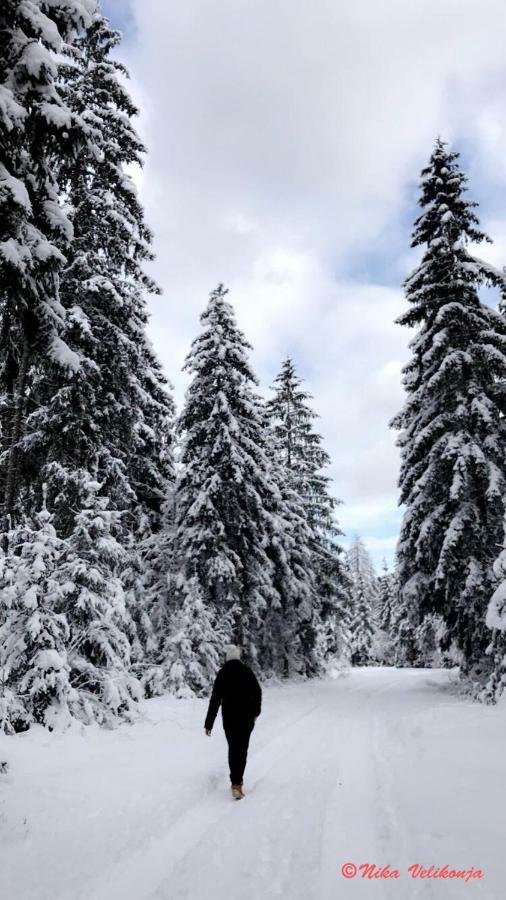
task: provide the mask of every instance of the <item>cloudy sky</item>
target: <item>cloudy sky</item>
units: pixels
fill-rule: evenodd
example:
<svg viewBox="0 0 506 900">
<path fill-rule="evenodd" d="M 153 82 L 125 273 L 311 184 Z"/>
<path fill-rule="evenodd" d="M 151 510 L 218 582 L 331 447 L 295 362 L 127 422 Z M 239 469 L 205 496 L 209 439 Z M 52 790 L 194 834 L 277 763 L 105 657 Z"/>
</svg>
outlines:
<svg viewBox="0 0 506 900">
<path fill-rule="evenodd" d="M 220 281 L 228 285 L 239 323 L 254 346 L 253 362 L 265 392 L 286 353 L 293 357 L 312 394 L 331 459 L 335 494 L 343 500 L 339 519 L 348 536 L 362 533 L 377 563 L 393 557 L 401 513 L 397 505 L 398 454 L 387 422 L 403 402 L 399 371 L 408 354 L 409 333 L 393 323 L 404 307 L 401 283 L 417 260 L 408 243 L 416 208 L 418 175 L 438 134 L 460 150 L 473 197 L 480 202 L 482 223 L 496 243 L 480 253 L 500 265 L 506 263 L 506 7 L 503 0 L 354 0 L 104 0 L 103 9 L 125 36 L 120 55 L 130 69 L 133 95 L 143 111 L 137 125 L 150 153 L 138 184 L 156 237 L 154 273 L 165 294 L 151 303 L 151 335 L 180 401 L 186 384 L 180 370 L 210 290 Z"/>
</svg>

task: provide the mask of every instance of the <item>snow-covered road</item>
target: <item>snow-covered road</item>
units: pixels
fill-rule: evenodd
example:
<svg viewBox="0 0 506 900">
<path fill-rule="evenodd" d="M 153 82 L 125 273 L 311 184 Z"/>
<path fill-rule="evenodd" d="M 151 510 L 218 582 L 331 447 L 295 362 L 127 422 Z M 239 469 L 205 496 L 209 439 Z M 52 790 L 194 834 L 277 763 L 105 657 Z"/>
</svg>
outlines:
<svg viewBox="0 0 506 900">
<path fill-rule="evenodd" d="M 10 760 L 10 773 L 0 777 L 0 895 L 3 900 L 261 900 L 273 897 L 295 900 L 448 898 L 475 897 L 497 900 L 506 896 L 506 854 L 504 850 L 504 823 L 506 819 L 506 707 L 482 708 L 454 695 L 448 672 L 365 669 L 341 678 L 271 687 L 264 692 L 264 710 L 253 733 L 245 782 L 246 799 L 238 803 L 229 798 L 226 765 L 226 745 L 219 719 L 210 740 L 203 734 L 204 702 L 162 698 L 145 703 L 143 721 L 110 733 L 96 729 L 53 737 L 42 730 L 0 741 L 0 757 Z M 412 879 L 406 869 L 415 863 L 460 869 L 481 868 L 485 876 L 481 880 Z M 399 879 L 345 879 L 340 872 L 344 863 L 388 865 L 400 871 Z"/>
</svg>

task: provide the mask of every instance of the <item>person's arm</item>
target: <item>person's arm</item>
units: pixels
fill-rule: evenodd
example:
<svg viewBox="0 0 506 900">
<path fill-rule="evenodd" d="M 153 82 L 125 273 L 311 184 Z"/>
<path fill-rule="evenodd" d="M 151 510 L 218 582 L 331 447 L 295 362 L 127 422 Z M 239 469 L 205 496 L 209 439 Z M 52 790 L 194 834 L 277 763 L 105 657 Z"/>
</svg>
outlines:
<svg viewBox="0 0 506 900">
<path fill-rule="evenodd" d="M 262 697 L 262 691 L 259 683 L 256 677 L 252 671 L 252 686 L 253 714 L 256 719 L 261 713 Z"/>
<path fill-rule="evenodd" d="M 221 669 L 217 675 L 214 683 L 204 727 L 207 733 L 210 734 L 212 730 L 222 699 L 222 684 Z"/>
</svg>

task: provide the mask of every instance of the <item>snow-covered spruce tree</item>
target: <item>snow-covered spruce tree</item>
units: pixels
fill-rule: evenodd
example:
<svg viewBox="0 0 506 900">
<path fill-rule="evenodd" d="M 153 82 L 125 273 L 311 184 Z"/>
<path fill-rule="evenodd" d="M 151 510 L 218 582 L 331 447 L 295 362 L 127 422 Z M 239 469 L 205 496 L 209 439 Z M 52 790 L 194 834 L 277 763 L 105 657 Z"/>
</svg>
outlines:
<svg viewBox="0 0 506 900">
<path fill-rule="evenodd" d="M 43 371 L 33 390 L 38 402 L 26 425 L 32 432 L 31 445 L 46 464 L 40 475 L 55 500 L 56 516 L 64 530 L 72 527 L 71 510 L 81 507 L 75 488 L 87 483 L 78 470 L 96 473 L 114 509 L 130 510 L 138 537 L 159 527 L 168 479 L 172 479 L 171 422 L 175 410 L 159 363 L 146 336 L 147 313 L 144 293 L 160 291 L 143 270 L 143 264 L 152 258 L 151 237 L 135 187 L 124 167 L 133 163 L 141 165 L 144 149 L 130 121 L 137 111 L 120 79 L 127 74 L 123 66 L 109 57 L 121 37 L 97 14 L 85 32 L 76 39 L 62 76 L 66 102 L 94 134 L 94 144 L 82 145 L 79 151 L 58 161 L 59 182 L 71 209 L 74 236 L 61 277 L 60 297 L 66 310 L 65 335 L 68 344 L 80 355 L 81 367 L 75 378 L 64 380 L 58 371 Z"/>
<path fill-rule="evenodd" d="M 418 657 L 418 649 L 416 639 L 416 630 L 413 626 L 407 599 L 401 590 L 397 579 L 393 584 L 394 594 L 394 601 L 392 605 L 391 626 L 392 652 L 391 660 L 394 665 L 400 667 L 410 667 L 416 665 Z"/>
<path fill-rule="evenodd" d="M 125 550 L 116 538 L 115 531 L 121 535 L 120 513 L 108 508 L 108 500 L 100 496 L 100 483 L 89 480 L 84 487 L 87 493 L 83 507 L 75 516 L 74 528 L 66 543 L 67 547 L 58 572 L 62 586 L 63 602 L 61 608 L 65 612 L 70 631 L 68 646 L 68 664 L 71 682 L 76 696 L 71 708 L 75 716 L 88 723 L 112 724 L 116 717 L 132 718 L 134 701 L 141 699 L 141 684 L 131 673 L 131 648 L 128 633 L 131 628 L 120 573 L 124 563 Z"/>
<path fill-rule="evenodd" d="M 413 628 L 406 599 L 400 591 L 398 576 L 396 570 L 388 572 L 385 562 L 382 575 L 378 578 L 378 599 L 375 616 L 378 627 L 374 638 L 372 650 L 373 656 L 382 664 L 406 667 L 439 664 L 434 635 L 441 633 L 435 616 L 427 617 L 417 629 Z"/>
<path fill-rule="evenodd" d="M 268 458 L 271 462 L 271 476 L 279 493 L 274 509 L 273 531 L 269 553 L 274 565 L 274 585 L 280 597 L 280 603 L 273 603 L 264 616 L 262 632 L 258 639 L 259 663 L 265 673 L 281 674 L 285 676 L 295 673 L 311 676 L 321 671 L 322 663 L 319 641 L 321 626 L 311 543 L 312 533 L 306 520 L 300 499 L 287 481 L 285 472 L 273 461 L 273 451 L 269 446 L 270 431 L 268 419 L 264 418 L 265 423 Z"/>
<path fill-rule="evenodd" d="M 325 473 L 331 459 L 322 445 L 322 438 L 314 429 L 314 422 L 318 415 L 310 407 L 311 395 L 304 390 L 292 360 L 288 356 L 272 386 L 273 396 L 266 404 L 273 432 L 273 443 L 276 461 L 286 474 L 287 483 L 297 497 L 310 532 L 311 562 L 318 601 L 315 618 L 315 626 L 318 636 L 318 651 L 324 661 L 346 653 L 347 635 L 346 615 L 348 586 L 341 558 L 343 552 L 336 540 L 341 534 L 335 518 L 336 499 L 331 496 L 329 489 L 330 480 Z"/>
<path fill-rule="evenodd" d="M 486 618 L 486 625 L 490 632 L 490 642 L 486 651 L 492 663 L 492 671 L 478 698 L 487 703 L 496 703 L 506 688 L 506 549 L 503 545 L 503 548 L 494 562 L 493 569 L 496 582 L 495 589 L 488 606 Z M 506 304 L 504 296 L 500 305 L 502 314 L 506 316 Z M 506 534 L 506 515 L 504 521 L 504 530 Z"/>
<path fill-rule="evenodd" d="M 49 360 L 64 370 L 77 370 L 80 361 L 69 349 L 62 337 L 64 310 L 59 298 L 59 281 L 64 261 L 62 253 L 72 238 L 72 226 L 62 205 L 57 178 L 58 161 L 91 140 L 87 125 L 66 104 L 59 77 L 67 43 L 89 20 L 95 4 L 92 0 L 69 0 L 64 4 L 7 0 L 0 10 L 0 236 L 0 344 L 1 348 L 0 381 L 1 441 L 0 474 L 3 497 L 3 525 L 4 537 L 11 527 L 27 478 L 22 479 L 26 456 L 25 426 L 32 373 L 41 361 Z"/>
<path fill-rule="evenodd" d="M 119 81 L 125 70 L 107 58 L 118 39 L 100 16 L 92 15 L 95 4 L 85 0 L 80 9 L 89 8 L 90 16 L 78 15 L 71 1 L 29 23 L 27 43 L 41 62 L 37 75 L 41 84 L 38 94 L 21 90 L 19 73 L 8 80 L 27 101 L 27 112 L 20 120 L 18 140 L 31 148 L 32 131 L 42 130 L 41 117 L 49 120 L 49 130 L 34 144 L 35 162 L 24 150 L 21 155 L 28 179 L 26 216 L 33 245 L 32 269 L 23 272 L 29 283 L 20 300 L 15 299 L 25 283 L 20 275 L 12 291 L 0 289 L 3 341 L 7 348 L 4 367 L 2 441 L 6 498 L 10 473 L 15 475 L 12 508 L 17 495 L 19 511 L 34 516 L 44 483 L 57 534 L 63 538 L 75 533 L 74 513 L 87 508 L 87 483 L 95 476 L 102 486 L 101 501 L 124 513 L 114 533 L 122 548 L 123 581 L 132 615 L 123 619 L 139 665 L 154 631 L 142 605 L 146 581 L 153 580 L 146 570 L 144 545 L 161 526 L 161 510 L 172 471 L 170 422 L 174 410 L 163 375 L 145 333 L 147 317 L 143 292 L 157 289 L 142 271 L 142 263 L 151 258 L 150 236 L 131 180 L 123 167 L 140 159 L 143 149 L 128 119 L 137 112 Z M 27 352 L 26 369 L 16 375 L 15 352 L 23 345 Z M 4 177 L 2 187 L 17 199 L 24 198 L 20 187 Z M 11 4 L 15 23 L 14 7 L 21 7 L 27 22 L 40 4 Z M 18 327 L 26 321 L 34 326 L 32 341 L 26 341 Z M 110 584 L 117 578 L 116 562 L 110 557 Z M 72 41 L 71 45 L 59 40 L 55 25 Z M 11 437 L 13 421 L 19 434 L 15 448 Z M 35 243 L 33 220 L 41 232 L 39 244 Z M 10 110 L 2 93 L 2 113 Z M 30 254 L 24 250 L 18 257 L 26 261 Z M 41 239 L 50 235 L 52 246 Z M 35 285 L 33 305 L 30 291 Z"/>
<path fill-rule="evenodd" d="M 52 728 L 66 726 L 71 717 L 69 705 L 78 698 L 71 685 L 67 651 L 69 632 L 67 620 L 62 611 L 63 590 L 59 567 L 66 550 L 65 543 L 57 537 L 49 512 L 45 507 L 36 515 L 33 524 L 26 520 L 9 534 L 9 552 L 3 560 L 2 585 L 0 592 L 0 729 L 9 732 L 23 730 L 33 723 L 41 723 Z"/>
<path fill-rule="evenodd" d="M 135 670 L 139 672 L 145 686 L 147 672 L 159 654 L 159 646 L 163 641 L 166 629 L 162 628 L 164 618 L 168 621 L 170 598 L 168 590 L 166 559 L 172 564 L 174 467 L 173 453 L 174 419 L 175 410 L 172 398 L 167 392 L 166 381 L 158 361 L 146 342 L 143 374 L 138 377 L 137 416 L 131 460 L 127 462 L 127 474 L 134 493 L 135 501 L 124 521 L 129 533 L 125 545 L 127 552 L 127 563 L 122 573 L 127 602 L 135 628 L 133 638 L 133 662 Z"/>
<path fill-rule="evenodd" d="M 170 641 L 175 627 L 177 580 L 174 533 L 175 529 L 175 483 L 169 486 L 167 498 L 162 511 L 162 524 L 159 530 L 153 532 L 141 542 L 142 554 L 136 554 L 131 558 L 137 563 L 141 563 L 142 568 L 131 575 L 126 570 L 123 574 L 128 597 L 131 590 L 138 591 L 136 639 L 133 646 L 134 669 L 140 676 L 146 696 L 150 697 L 164 693 L 170 682 L 176 693 L 178 689 L 168 676 L 170 650 L 175 645 Z M 186 595 L 180 592 L 180 600 L 186 599 Z"/>
<path fill-rule="evenodd" d="M 374 641 L 374 655 L 379 662 L 389 665 L 393 663 L 393 647 L 392 624 L 396 602 L 396 595 L 398 588 L 395 572 L 389 572 L 386 561 L 384 559 L 381 574 L 378 578 L 377 606 L 375 612 L 375 617 L 377 624 L 377 630 Z"/>
<path fill-rule="evenodd" d="M 377 629 L 376 613 L 378 600 L 378 580 L 369 554 L 360 536 L 355 536 L 346 554 L 346 563 L 347 573 L 351 584 L 350 591 L 350 660 L 353 665 L 367 665 L 373 661 L 373 646 Z"/>
<path fill-rule="evenodd" d="M 386 560 L 384 558 L 382 566 L 382 572 L 378 579 L 377 611 L 376 616 L 378 624 L 381 630 L 388 634 L 390 632 L 394 606 L 395 602 L 395 595 L 397 587 L 397 579 L 395 571 L 389 572 Z"/>
<path fill-rule="evenodd" d="M 97 477 L 112 509 L 122 511 L 121 526 L 115 533 L 124 550 L 122 576 L 131 615 L 133 660 L 138 669 L 145 665 L 144 655 L 153 651 L 158 641 L 145 602 L 153 576 L 150 570 L 155 532 L 161 531 L 163 505 L 172 475 L 172 421 L 175 410 L 159 363 L 146 334 L 147 314 L 144 294 L 159 290 L 144 273 L 143 264 L 151 259 L 151 234 L 144 221 L 144 213 L 126 166 L 135 163 L 141 165 L 144 149 L 130 121 L 137 112 L 122 82 L 127 71 L 110 56 L 121 38 L 99 14 L 94 16 L 90 26 L 77 38 L 61 77 L 67 104 L 87 125 L 94 137 L 94 145 L 82 145 L 78 152 L 59 161 L 59 183 L 71 207 L 74 236 L 61 277 L 61 300 L 66 312 L 64 340 L 80 357 L 80 366 L 71 379 L 63 377 L 61 369 L 47 364 L 36 374 L 32 391 L 35 403 L 26 425 L 34 457 L 43 463 L 34 481 L 47 483 L 59 533 L 66 535 L 74 528 L 74 512 L 86 505 L 87 483 Z"/>
<path fill-rule="evenodd" d="M 302 382 L 295 369 L 293 361 L 287 356 L 271 388 L 274 395 L 268 402 L 267 407 L 272 423 L 278 456 L 286 471 L 289 480 L 294 490 L 303 497 L 307 512 L 307 517 L 314 526 L 322 519 L 327 524 L 336 502 L 329 501 L 327 488 L 329 480 L 322 471 L 330 462 L 329 456 L 321 445 L 322 439 L 314 430 L 313 423 L 317 416 L 308 403 L 311 397 L 302 387 Z"/>
<path fill-rule="evenodd" d="M 398 441 L 402 456 L 400 501 L 406 505 L 398 550 L 398 568 L 401 590 L 409 610 L 412 628 L 419 626 L 427 613 L 441 615 L 447 628 L 443 648 L 449 648 L 464 673 L 479 674 L 488 640 L 484 617 L 492 590 L 492 561 L 501 538 L 505 491 L 506 324 L 501 316 L 481 302 L 476 289 L 482 281 L 500 283 L 501 275 L 470 255 L 466 245 L 485 240 L 474 211 L 476 203 L 465 198 L 466 178 L 457 165 L 458 155 L 438 139 L 428 165 L 422 172 L 420 204 L 423 212 L 415 223 L 412 245 L 424 247 L 422 261 L 404 284 L 409 307 L 398 322 L 419 329 L 411 343 L 412 358 L 404 370 L 405 406 L 391 424 L 401 431 Z"/>
<path fill-rule="evenodd" d="M 72 253 L 63 280 L 63 290 L 70 305 L 76 297 L 89 322 L 93 344 L 86 352 L 98 369 L 97 402 L 100 411 L 98 475 L 114 508 L 123 510 L 125 565 L 123 576 L 127 602 L 134 621 L 133 658 L 136 668 L 142 669 L 156 651 L 159 636 L 154 630 L 148 598 L 153 596 L 153 585 L 160 577 L 153 567 L 159 556 L 157 540 L 164 542 L 164 510 L 174 475 L 172 454 L 174 405 L 158 359 L 146 335 L 147 317 L 145 293 L 160 293 L 157 285 L 144 273 L 144 264 L 152 258 L 152 235 L 145 222 L 143 208 L 125 167 L 133 163 L 141 166 L 145 150 L 131 123 L 138 112 L 123 83 L 128 71 L 111 56 L 121 38 L 99 14 L 77 43 L 78 66 L 69 65 L 69 95 L 73 104 L 100 132 L 100 155 L 83 153 L 66 172 L 69 196 L 75 209 Z"/>
<path fill-rule="evenodd" d="M 210 605 L 223 627 L 223 632 L 243 646 L 246 657 L 257 661 L 264 672 L 273 671 L 283 675 L 293 667 L 305 669 L 310 651 L 310 634 L 306 633 L 302 642 L 306 659 L 298 659 L 300 640 L 294 629 L 303 618 L 311 629 L 312 573 L 306 569 L 305 548 L 296 545 L 305 527 L 302 517 L 294 515 L 295 498 L 288 499 L 287 487 L 277 481 L 276 470 L 269 458 L 270 432 L 264 408 L 255 391 L 256 380 L 248 360 L 249 345 L 238 328 L 224 289 L 221 285 L 211 295 L 202 319 L 203 331 L 194 341 L 185 366 L 193 375 L 179 423 L 182 436 L 181 470 L 176 493 L 175 541 L 180 579 L 198 586 L 205 606 Z"/>
<path fill-rule="evenodd" d="M 94 164 L 87 159 L 88 172 L 92 172 L 92 193 L 83 179 L 77 166 L 71 180 L 71 197 L 76 207 L 76 236 L 82 235 L 81 249 L 90 246 L 89 216 L 101 221 L 101 232 L 93 246 L 95 254 L 105 247 L 107 260 L 100 269 L 95 255 L 93 287 L 97 292 L 98 315 L 103 316 L 101 333 L 107 332 L 106 346 L 102 348 L 101 369 L 105 371 L 106 355 L 108 364 L 103 394 L 109 398 L 113 392 L 116 402 L 113 418 L 115 433 L 110 436 L 116 454 L 124 461 L 128 480 L 135 495 L 135 519 L 138 535 L 160 530 L 168 487 L 174 479 L 172 448 L 175 407 L 166 378 L 146 332 L 148 321 L 146 294 L 160 294 L 160 289 L 144 270 L 145 264 L 153 259 L 151 231 L 145 221 L 144 210 L 126 167 L 135 164 L 141 168 L 146 151 L 131 122 L 139 113 L 123 83 L 129 74 L 124 66 L 110 56 L 121 40 L 120 33 L 111 29 L 103 17 L 95 16 L 92 25 L 77 44 L 82 56 L 82 70 L 77 81 L 77 103 L 84 90 L 86 108 L 100 125 L 102 157 Z M 126 437 L 119 427 L 126 407 L 129 417 Z M 119 339 L 121 355 L 112 353 Z M 109 292 L 110 285 L 118 293 L 112 298 Z"/>
<path fill-rule="evenodd" d="M 480 699 L 487 703 L 495 703 L 500 697 L 506 687 L 506 549 L 503 549 L 494 563 L 493 570 L 497 580 L 495 589 L 488 606 L 486 618 L 486 625 L 489 630 L 489 644 L 487 648 L 487 653 L 492 663 L 492 670 L 487 681 L 479 695 Z"/>
<path fill-rule="evenodd" d="M 183 697 L 206 694 L 222 662 L 224 645 L 228 635 L 230 623 L 219 618 L 215 607 L 204 601 L 202 590 L 196 577 L 192 577 L 187 581 L 181 578 L 181 583 L 175 586 L 175 592 L 180 600 L 180 605 L 174 618 L 171 622 L 170 632 L 165 645 L 165 665 L 167 680 L 172 692 L 177 696 Z"/>
</svg>

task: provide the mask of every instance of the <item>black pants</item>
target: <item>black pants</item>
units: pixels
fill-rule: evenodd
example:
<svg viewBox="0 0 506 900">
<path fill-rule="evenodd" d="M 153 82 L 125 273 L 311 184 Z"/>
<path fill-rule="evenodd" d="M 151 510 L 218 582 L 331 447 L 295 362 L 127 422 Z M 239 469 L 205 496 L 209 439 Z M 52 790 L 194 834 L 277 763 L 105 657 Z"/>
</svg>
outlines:
<svg viewBox="0 0 506 900">
<path fill-rule="evenodd" d="M 232 723 L 224 723 L 224 728 L 228 744 L 228 759 L 230 771 L 230 779 L 232 784 L 237 784 L 242 785 L 244 772 L 246 764 L 250 736 L 254 726 L 254 720 L 249 719 Z"/>
</svg>

